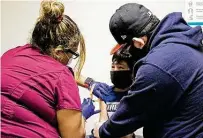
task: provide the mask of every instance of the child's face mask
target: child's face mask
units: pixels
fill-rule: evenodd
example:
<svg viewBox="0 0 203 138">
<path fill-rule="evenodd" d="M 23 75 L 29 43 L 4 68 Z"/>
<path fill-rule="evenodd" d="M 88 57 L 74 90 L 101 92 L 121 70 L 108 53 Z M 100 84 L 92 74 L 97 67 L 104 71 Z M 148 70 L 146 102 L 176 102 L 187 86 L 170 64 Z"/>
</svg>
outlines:
<svg viewBox="0 0 203 138">
<path fill-rule="evenodd" d="M 129 70 L 123 70 L 121 71 L 112 71 L 110 72 L 111 76 L 111 80 L 115 87 L 120 89 L 124 89 L 130 87 L 130 86 L 132 83 L 132 72 Z"/>
</svg>

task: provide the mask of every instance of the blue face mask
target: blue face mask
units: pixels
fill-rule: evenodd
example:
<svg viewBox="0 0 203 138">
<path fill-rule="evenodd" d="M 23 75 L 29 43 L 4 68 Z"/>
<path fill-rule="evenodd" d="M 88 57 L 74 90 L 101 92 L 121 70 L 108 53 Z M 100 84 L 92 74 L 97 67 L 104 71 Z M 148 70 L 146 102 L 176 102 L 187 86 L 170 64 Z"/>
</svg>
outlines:
<svg viewBox="0 0 203 138">
<path fill-rule="evenodd" d="M 129 70 L 125 70 L 121 71 L 112 71 L 110 72 L 111 76 L 111 80 L 115 87 L 121 89 L 125 89 L 129 87 L 131 86 L 129 85 L 131 85 L 133 81 L 132 80 L 132 72 Z"/>
</svg>

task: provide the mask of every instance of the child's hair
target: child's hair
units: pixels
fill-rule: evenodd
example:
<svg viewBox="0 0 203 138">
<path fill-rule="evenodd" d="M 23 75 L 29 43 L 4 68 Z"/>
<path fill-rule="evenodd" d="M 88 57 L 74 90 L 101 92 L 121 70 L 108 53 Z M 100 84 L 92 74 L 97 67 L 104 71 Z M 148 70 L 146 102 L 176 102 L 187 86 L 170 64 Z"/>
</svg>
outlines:
<svg viewBox="0 0 203 138">
<path fill-rule="evenodd" d="M 132 57 L 128 57 L 123 55 L 119 52 L 118 52 L 114 53 L 114 54 L 112 58 L 112 62 L 114 63 L 115 62 L 119 63 L 119 62 L 123 61 L 127 62 L 128 66 L 129 66 L 130 70 L 133 70 L 133 67 L 135 62 Z"/>
</svg>

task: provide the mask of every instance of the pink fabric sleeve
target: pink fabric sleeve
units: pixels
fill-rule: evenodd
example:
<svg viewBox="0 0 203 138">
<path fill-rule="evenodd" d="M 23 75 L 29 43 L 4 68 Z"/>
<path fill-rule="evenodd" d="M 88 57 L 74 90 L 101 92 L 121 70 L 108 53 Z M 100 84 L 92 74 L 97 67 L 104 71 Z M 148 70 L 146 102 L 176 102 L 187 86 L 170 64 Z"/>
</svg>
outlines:
<svg viewBox="0 0 203 138">
<path fill-rule="evenodd" d="M 66 109 L 70 109 L 77 110 L 81 111 L 81 103 L 79 94 L 79 90 L 75 80 L 72 74 L 69 69 L 66 68 L 61 74 L 59 77 L 58 83 L 56 85 L 56 99 L 57 101 L 56 110 Z"/>
</svg>

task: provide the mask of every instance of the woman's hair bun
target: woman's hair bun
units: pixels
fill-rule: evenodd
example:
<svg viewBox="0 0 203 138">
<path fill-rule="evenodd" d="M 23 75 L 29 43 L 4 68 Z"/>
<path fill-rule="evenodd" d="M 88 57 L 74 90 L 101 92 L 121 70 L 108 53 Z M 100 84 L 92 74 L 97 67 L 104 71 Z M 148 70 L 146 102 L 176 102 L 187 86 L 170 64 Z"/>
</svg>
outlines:
<svg viewBox="0 0 203 138">
<path fill-rule="evenodd" d="M 58 22 L 62 20 L 62 18 L 64 11 L 65 7 L 64 7 L 63 3 L 55 1 L 56 0 L 44 0 L 41 2 L 40 13 L 40 18 L 41 20 L 46 19 L 50 19 L 50 21 Z"/>
</svg>

